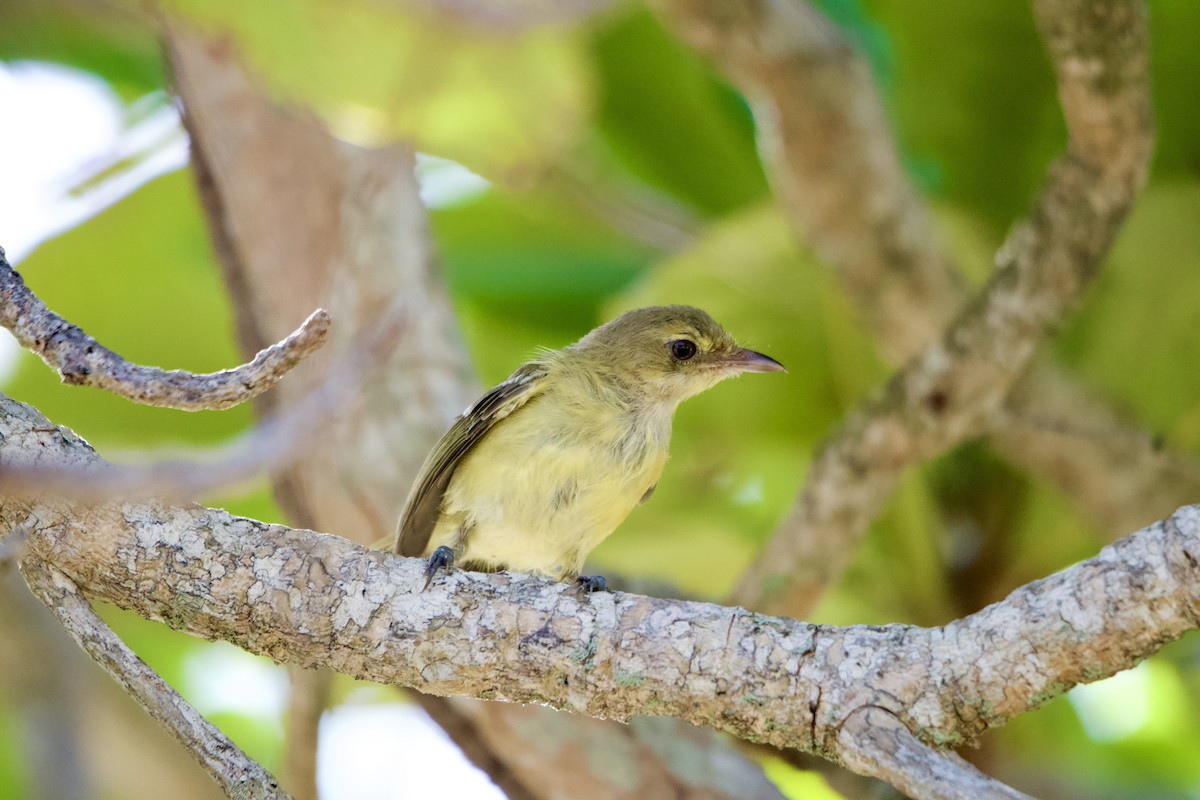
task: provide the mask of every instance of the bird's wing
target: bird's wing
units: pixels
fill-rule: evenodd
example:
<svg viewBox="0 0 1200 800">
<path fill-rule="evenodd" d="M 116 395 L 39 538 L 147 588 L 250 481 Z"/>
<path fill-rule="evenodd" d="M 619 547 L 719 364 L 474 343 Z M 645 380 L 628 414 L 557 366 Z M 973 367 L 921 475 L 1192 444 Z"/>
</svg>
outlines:
<svg viewBox="0 0 1200 800">
<path fill-rule="evenodd" d="M 418 556 L 423 553 L 440 515 L 443 496 L 455 471 L 475 445 L 479 443 L 494 426 L 526 404 L 544 389 L 547 367 L 545 363 L 534 361 L 521 366 L 508 378 L 487 393 L 456 421 L 429 454 L 409 495 L 400 519 L 395 551 L 404 556 Z"/>
</svg>

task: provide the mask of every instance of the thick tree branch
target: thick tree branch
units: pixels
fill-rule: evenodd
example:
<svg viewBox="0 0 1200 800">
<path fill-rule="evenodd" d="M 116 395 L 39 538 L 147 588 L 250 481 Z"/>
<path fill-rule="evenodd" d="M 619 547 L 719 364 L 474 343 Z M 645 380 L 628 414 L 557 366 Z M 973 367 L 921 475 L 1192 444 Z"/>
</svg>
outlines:
<svg viewBox="0 0 1200 800">
<path fill-rule="evenodd" d="M 1109 0 L 1084 14 L 1081 3 L 1044 1 L 1038 6 L 1040 23 L 1056 66 L 1069 136 L 1067 153 L 1049 168 L 1047 184 L 1031 211 L 1014 228 L 997 257 L 998 269 L 985 288 L 943 335 L 890 379 L 882 394 L 848 418 L 816 458 L 795 509 L 743 577 L 734 594 L 735 601 L 763 610 L 801 612 L 809 608 L 849 561 L 852 551 L 905 469 L 985 431 L 1036 349 L 1090 282 L 1145 178 L 1154 135 L 1148 85 L 1147 34 L 1143 6 L 1134 0 Z"/>
<path fill-rule="evenodd" d="M 811 625 L 719 606 L 614 593 L 581 597 L 569 587 L 524 575 L 456 572 L 420 592 L 423 562 L 364 549 L 340 538 L 237 518 L 217 510 L 149 502 L 80 509 L 60 500 L 35 506 L 5 503 L 0 522 L 29 521 L 25 568 L 49 563 L 90 594 L 201 637 L 226 640 L 281 662 L 331 668 L 359 678 L 420 688 L 429 693 L 537 703 L 621 721 L 640 714 L 666 715 L 779 747 L 793 747 L 848 764 L 863 747 L 879 748 L 845 732 L 852 715 L 877 706 L 898 719 L 922 742 L 940 747 L 962 744 L 1082 682 L 1097 680 L 1134 665 L 1200 622 L 1200 507 L 1185 507 L 1171 517 L 1108 546 L 1096 557 L 1014 591 L 1006 600 L 940 628 Z M 94 452 L 68 434 L 48 435 L 44 417 L 6 398 L 1 409 L 7 460 L 47 451 L 78 461 L 95 462 Z"/>
<path fill-rule="evenodd" d="M 191 411 L 228 408 L 246 401 L 266 391 L 302 360 L 322 346 L 330 325 L 329 314 L 318 308 L 292 333 L 275 344 L 261 350 L 252 361 L 235 368 L 207 374 L 196 374 L 178 370 L 169 371 L 132 364 L 53 312 L 26 287 L 19 274 L 11 268 L 0 247 L 0 324 L 9 329 L 21 345 L 35 353 L 60 374 L 64 383 L 97 387 L 142 404 Z"/>
<path fill-rule="evenodd" d="M 288 796 L 273 777 L 202 716 L 126 646 L 95 612 L 73 581 L 49 562 L 27 558 L 21 565 L 29 587 L 54 615 L 75 641 L 157 721 L 179 741 L 230 798 L 237 800 L 287 800 Z"/>
</svg>

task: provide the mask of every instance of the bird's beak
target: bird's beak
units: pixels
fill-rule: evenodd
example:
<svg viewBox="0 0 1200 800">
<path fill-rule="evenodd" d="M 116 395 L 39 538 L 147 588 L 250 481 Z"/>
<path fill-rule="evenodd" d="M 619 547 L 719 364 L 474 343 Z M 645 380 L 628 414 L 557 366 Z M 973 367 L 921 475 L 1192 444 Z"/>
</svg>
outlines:
<svg viewBox="0 0 1200 800">
<path fill-rule="evenodd" d="M 731 369 L 740 372 L 767 372 L 786 371 L 785 367 L 777 361 L 761 353 L 744 348 L 736 350 L 724 359 L 725 364 Z"/>
</svg>

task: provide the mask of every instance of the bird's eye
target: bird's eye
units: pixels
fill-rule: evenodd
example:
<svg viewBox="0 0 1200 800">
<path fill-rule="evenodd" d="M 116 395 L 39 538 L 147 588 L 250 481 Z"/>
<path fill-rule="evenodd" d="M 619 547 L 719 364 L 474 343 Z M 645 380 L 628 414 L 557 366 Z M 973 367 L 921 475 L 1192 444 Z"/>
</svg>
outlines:
<svg viewBox="0 0 1200 800">
<path fill-rule="evenodd" d="M 669 351 L 673 358 L 679 361 L 685 361 L 689 360 L 695 356 L 698 349 L 695 343 L 686 339 L 672 340 L 668 344 Z"/>
</svg>

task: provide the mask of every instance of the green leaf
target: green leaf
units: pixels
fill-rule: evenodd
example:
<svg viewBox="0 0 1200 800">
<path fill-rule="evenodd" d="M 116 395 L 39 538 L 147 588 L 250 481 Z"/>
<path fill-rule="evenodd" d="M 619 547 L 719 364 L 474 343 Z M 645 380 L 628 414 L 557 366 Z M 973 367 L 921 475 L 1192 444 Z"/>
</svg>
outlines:
<svg viewBox="0 0 1200 800">
<path fill-rule="evenodd" d="M 600 80 L 599 127 L 609 145 L 640 178 L 672 193 L 703 212 L 718 213 L 735 210 L 766 197 L 768 190 L 755 148 L 753 123 L 747 105 L 694 52 L 666 33 L 649 12 L 639 8 L 596 33 L 593 48 Z"/>
<path fill-rule="evenodd" d="M 365 144 L 382 144 L 403 137 L 418 149 L 458 161 L 496 181 L 521 182 L 534 170 L 561 157 L 577 138 L 591 105 L 588 69 L 572 28 L 545 25 L 501 31 L 451 15 L 361 0 L 289 0 L 271 3 L 246 3 L 235 0 L 172 0 L 167 7 L 217 35 L 232 35 L 256 72 L 286 99 L 308 105 L 324 117 L 339 135 Z"/>
</svg>

